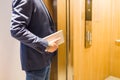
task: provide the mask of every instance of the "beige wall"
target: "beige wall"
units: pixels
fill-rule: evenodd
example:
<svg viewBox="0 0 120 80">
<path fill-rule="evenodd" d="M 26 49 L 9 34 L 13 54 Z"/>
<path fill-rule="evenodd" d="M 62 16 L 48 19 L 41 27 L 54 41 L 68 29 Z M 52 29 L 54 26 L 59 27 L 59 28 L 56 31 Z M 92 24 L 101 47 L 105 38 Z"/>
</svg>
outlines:
<svg viewBox="0 0 120 80">
<path fill-rule="evenodd" d="M 12 38 L 11 39 L 9 28 L 10 30 L 10 24 L 11 10 L 11 6 L 12 0 L 0 0 L 0 80 L 23 80 L 25 79 L 25 75 L 23 71 L 21 69 L 19 54 L 19 42 Z"/>
</svg>

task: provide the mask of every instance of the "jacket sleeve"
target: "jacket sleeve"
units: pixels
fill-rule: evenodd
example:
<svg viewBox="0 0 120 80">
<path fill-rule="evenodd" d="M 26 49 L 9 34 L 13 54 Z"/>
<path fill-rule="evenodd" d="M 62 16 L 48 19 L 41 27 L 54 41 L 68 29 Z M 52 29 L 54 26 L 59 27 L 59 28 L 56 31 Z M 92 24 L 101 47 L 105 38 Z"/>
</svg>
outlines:
<svg viewBox="0 0 120 80">
<path fill-rule="evenodd" d="M 44 53 L 45 50 L 48 45 L 48 42 L 44 40 L 41 38 L 40 38 L 32 33 L 27 29 L 27 27 L 29 24 L 31 17 L 33 9 L 33 5 L 32 0 L 13 0 L 12 7 L 12 11 L 11 26 L 10 31 L 12 36 L 24 44 L 36 50 L 41 53 Z"/>
</svg>

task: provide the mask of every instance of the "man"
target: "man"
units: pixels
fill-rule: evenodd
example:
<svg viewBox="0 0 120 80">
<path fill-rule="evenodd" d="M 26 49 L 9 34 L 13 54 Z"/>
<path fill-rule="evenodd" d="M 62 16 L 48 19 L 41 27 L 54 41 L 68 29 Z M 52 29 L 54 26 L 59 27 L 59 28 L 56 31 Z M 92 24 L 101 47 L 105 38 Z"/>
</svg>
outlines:
<svg viewBox="0 0 120 80">
<path fill-rule="evenodd" d="M 56 51 L 58 47 L 57 43 L 55 43 L 59 40 L 57 39 L 53 42 L 49 43 L 45 40 L 42 39 L 42 38 L 55 32 L 55 27 L 52 19 L 43 1 L 41 0 L 13 0 L 12 7 L 12 11 L 11 28 L 10 27 L 11 34 L 12 36 L 21 42 L 20 56 L 21 58 L 22 69 L 25 70 L 26 74 L 26 80 L 49 80 L 49 76 L 51 60 L 54 54 L 55 56 L 56 52 Z"/>
</svg>

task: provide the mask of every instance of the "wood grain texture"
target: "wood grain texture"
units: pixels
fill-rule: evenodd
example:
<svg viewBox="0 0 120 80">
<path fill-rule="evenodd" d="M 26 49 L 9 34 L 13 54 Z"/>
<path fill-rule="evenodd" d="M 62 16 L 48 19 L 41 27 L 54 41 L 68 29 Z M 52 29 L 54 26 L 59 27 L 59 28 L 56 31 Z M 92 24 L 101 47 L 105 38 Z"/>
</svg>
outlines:
<svg viewBox="0 0 120 80">
<path fill-rule="evenodd" d="M 111 0 L 93 0 L 93 12 L 92 31 L 92 47 L 88 48 L 85 48 L 84 45 L 84 38 L 85 32 L 84 34 L 85 28 L 85 7 L 84 2 L 86 0 L 71 0 L 72 5 L 71 14 L 72 19 L 71 20 L 71 25 L 73 32 L 73 54 L 74 60 L 73 58 L 74 70 L 74 80 L 104 80 L 108 75 L 109 77 L 110 71 L 110 35 L 111 37 L 110 33 L 111 29 L 110 31 L 112 25 L 111 24 Z"/>
<path fill-rule="evenodd" d="M 120 77 L 120 45 L 117 45 L 115 42 L 115 40 L 120 39 L 120 7 L 119 9 L 120 4 L 120 0 L 113 0 L 112 3 L 112 23 L 111 38 L 111 50 L 110 48 L 111 54 L 111 75 L 113 76 Z"/>
<path fill-rule="evenodd" d="M 58 25 L 57 23 L 58 30 L 63 30 L 64 36 L 65 41 L 64 44 L 60 45 L 58 51 L 58 79 L 56 80 L 66 80 L 67 75 L 66 74 L 66 63 L 67 65 L 66 60 L 66 0 L 57 0 L 57 21 Z"/>
</svg>

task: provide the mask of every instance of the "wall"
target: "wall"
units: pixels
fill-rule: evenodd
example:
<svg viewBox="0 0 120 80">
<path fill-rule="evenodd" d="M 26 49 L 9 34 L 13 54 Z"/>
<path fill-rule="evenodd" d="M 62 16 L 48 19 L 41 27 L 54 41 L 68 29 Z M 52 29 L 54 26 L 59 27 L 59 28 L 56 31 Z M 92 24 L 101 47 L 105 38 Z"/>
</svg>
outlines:
<svg viewBox="0 0 120 80">
<path fill-rule="evenodd" d="M 110 48 L 111 54 L 111 75 L 113 76 L 120 77 L 120 42 L 118 45 L 115 41 L 115 40 L 120 39 L 120 10 L 119 6 L 120 4 L 120 0 L 113 0 L 112 3 L 113 8 L 112 9 L 112 22 L 111 37 L 111 44 L 110 42 L 111 46 L 111 50 Z"/>
<path fill-rule="evenodd" d="M 11 6 L 12 0 L 0 0 L 0 80 L 23 80 L 25 79 L 25 75 L 24 73 L 21 69 L 20 61 L 19 56 L 19 45 L 18 41 L 14 40 L 16 39 L 11 38 L 9 28 L 10 30 L 10 24 L 11 10 Z"/>
<path fill-rule="evenodd" d="M 110 40 L 111 18 L 111 0 L 93 0 L 93 6 L 92 29 L 92 46 L 89 48 L 85 48 L 84 45 L 84 38 L 85 32 L 84 34 L 85 28 L 85 4 L 84 0 L 71 0 L 71 7 L 72 5 L 71 12 L 71 25 L 73 32 L 73 50 L 74 56 L 73 54 L 74 60 L 73 58 L 74 62 L 74 80 L 103 80 L 108 76 L 110 75 Z"/>
</svg>

